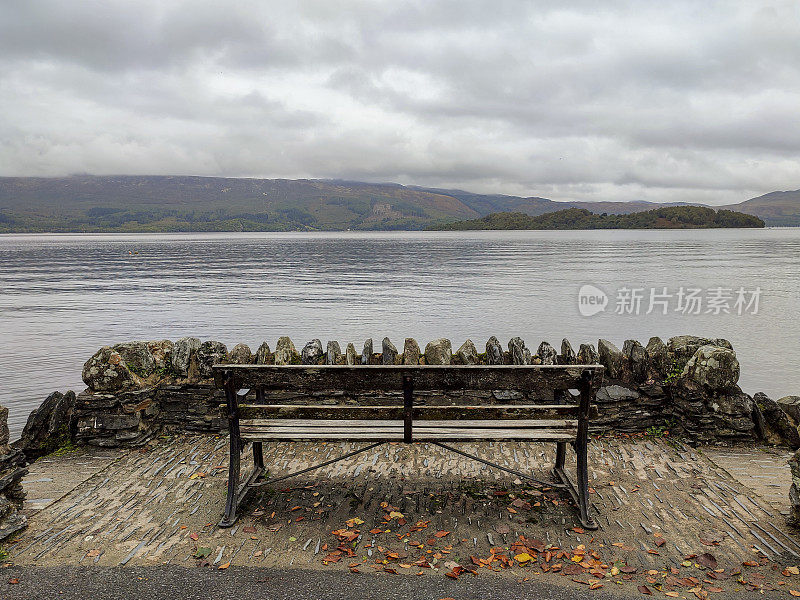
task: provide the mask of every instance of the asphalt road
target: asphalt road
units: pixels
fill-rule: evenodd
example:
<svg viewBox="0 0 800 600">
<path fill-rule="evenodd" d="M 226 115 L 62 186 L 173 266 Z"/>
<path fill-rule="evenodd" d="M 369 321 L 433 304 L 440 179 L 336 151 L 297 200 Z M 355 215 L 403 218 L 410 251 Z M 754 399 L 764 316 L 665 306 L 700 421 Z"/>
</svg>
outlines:
<svg viewBox="0 0 800 600">
<path fill-rule="evenodd" d="M 629 590 L 616 589 L 614 597 L 606 591 L 608 587 L 590 592 L 586 586 L 568 582 L 563 586 L 537 581 L 520 582 L 505 576 L 463 576 L 457 582 L 440 575 L 413 576 L 367 573 L 355 574 L 339 571 L 281 570 L 230 567 L 226 572 L 214 569 L 159 566 L 155 567 L 10 567 L 0 571 L 0 599 L 39 599 L 94 600 L 144 599 L 149 600 L 210 600 L 221 598 L 248 600 L 367 600 L 438 600 L 445 597 L 460 600 L 513 600 L 520 599 L 569 600 L 587 598 L 640 597 L 632 585 Z M 17 578 L 19 583 L 8 583 Z"/>
</svg>

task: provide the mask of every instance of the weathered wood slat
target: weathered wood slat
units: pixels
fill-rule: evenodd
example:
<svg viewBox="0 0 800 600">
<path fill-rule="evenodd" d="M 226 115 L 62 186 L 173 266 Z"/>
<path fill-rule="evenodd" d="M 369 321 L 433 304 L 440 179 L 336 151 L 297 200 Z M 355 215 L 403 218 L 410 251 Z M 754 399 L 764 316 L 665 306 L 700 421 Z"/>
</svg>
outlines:
<svg viewBox="0 0 800 600">
<path fill-rule="evenodd" d="M 527 418 L 546 419 L 556 419 L 560 417 L 577 417 L 579 410 L 579 405 L 546 405 L 517 404 L 511 405 L 427 405 L 414 407 L 414 420 L 423 420 L 456 419 L 464 417 L 472 419 L 491 419 L 495 420 Z M 399 405 L 395 406 L 321 405 L 289 405 L 285 404 L 265 405 L 244 404 L 239 406 L 240 419 L 271 419 L 290 418 L 313 419 L 376 419 L 399 420 L 403 418 L 403 407 Z"/>
<path fill-rule="evenodd" d="M 394 420 L 351 420 L 329 419 L 256 419 L 248 420 L 240 419 L 241 428 L 253 430 L 259 428 L 273 430 L 308 429 L 312 428 L 321 429 L 334 429 L 344 431 L 366 429 L 374 429 L 403 427 L 402 421 Z M 421 429 L 448 428 L 458 429 L 469 428 L 496 429 L 517 428 L 540 429 L 573 429 L 577 427 L 577 420 L 525 419 L 513 420 L 433 420 L 421 421 L 421 425 L 414 425 L 414 431 Z"/>
<path fill-rule="evenodd" d="M 266 390 L 292 390 L 310 392 L 328 390 L 344 390 L 348 392 L 360 392 L 373 390 L 402 389 L 402 376 L 411 375 L 415 391 L 428 390 L 499 390 L 506 389 L 529 390 L 557 390 L 577 388 L 582 380 L 582 374 L 587 371 L 591 374 L 592 387 L 600 387 L 603 370 L 602 365 L 553 366 L 549 365 L 465 365 L 364 366 L 327 365 L 323 366 L 293 365 L 231 365 L 220 364 L 212 366 L 217 385 L 222 386 L 225 372 L 231 373 L 236 388 L 262 388 Z"/>
<path fill-rule="evenodd" d="M 427 429 L 418 426 L 413 433 L 413 441 L 434 441 L 505 440 L 552 441 L 574 441 L 577 432 L 568 430 L 506 429 L 445 429 L 441 428 Z M 373 431 L 363 430 L 338 433 L 334 431 L 321 431 L 315 428 L 286 431 L 265 431 L 260 428 L 252 432 L 242 427 L 242 439 L 259 441 L 282 440 L 294 441 L 305 440 L 320 440 L 387 441 L 403 441 L 403 428 Z"/>
</svg>

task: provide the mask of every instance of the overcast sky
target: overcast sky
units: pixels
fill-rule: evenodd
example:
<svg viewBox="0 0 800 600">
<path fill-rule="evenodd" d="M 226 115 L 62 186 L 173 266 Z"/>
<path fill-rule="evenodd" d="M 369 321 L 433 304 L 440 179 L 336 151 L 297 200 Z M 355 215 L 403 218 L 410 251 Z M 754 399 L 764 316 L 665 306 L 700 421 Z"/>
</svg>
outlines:
<svg viewBox="0 0 800 600">
<path fill-rule="evenodd" d="M 186 174 L 227 176 L 344 178 L 405 183 L 548 197 L 555 199 L 735 202 L 773 190 L 800 188 L 800 1 L 752 1 L 501 1 L 340 2 L 335 0 L 256 2 L 149 0 L 116 1 L 4 0 L 0 5 L 0 175 L 129 174 Z"/>
</svg>

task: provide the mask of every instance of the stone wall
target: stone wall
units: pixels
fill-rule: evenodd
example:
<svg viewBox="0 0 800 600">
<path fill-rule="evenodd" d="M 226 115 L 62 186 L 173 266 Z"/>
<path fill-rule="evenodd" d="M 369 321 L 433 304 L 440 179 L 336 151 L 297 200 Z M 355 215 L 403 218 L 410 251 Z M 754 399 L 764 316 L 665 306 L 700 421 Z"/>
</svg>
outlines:
<svg viewBox="0 0 800 600">
<path fill-rule="evenodd" d="M 298 351 L 289 337 L 280 338 L 273 352 L 265 341 L 255 352 L 242 343 L 229 350 L 222 343 L 194 338 L 126 343 L 102 348 L 86 362 L 82 376 L 88 387 L 76 397 L 68 393 L 55 401 L 52 395 L 30 420 L 22 439 L 47 439 L 49 434 L 37 433 L 36 427 L 54 431 L 58 420 L 68 418 L 67 428 L 77 442 L 102 446 L 141 445 L 163 430 L 219 433 L 227 426 L 219 409 L 225 396 L 212 385 L 210 366 L 216 363 L 297 364 L 588 364 L 600 362 L 606 367 L 605 381 L 597 396 L 598 414 L 591 426 L 593 432 L 671 432 L 694 442 L 727 443 L 759 439 L 799 447 L 796 423 L 792 425 L 779 405 L 762 394 L 751 397 L 738 388 L 739 364 L 728 341 L 679 335 L 666 341 L 653 337 L 645 344 L 627 339 L 621 349 L 605 339 L 594 344 L 580 344 L 576 352 L 568 340 L 562 340 L 559 350 L 544 341 L 533 352 L 520 337 L 512 338 L 505 347 L 493 336 L 480 351 L 470 339 L 453 352 L 449 339 L 432 340 L 423 348 L 412 338 L 405 339 L 401 351 L 386 337 L 378 348 L 368 339 L 359 353 L 351 342 L 343 351 L 337 342 L 309 341 Z M 479 400 L 505 404 L 529 400 L 515 390 L 499 390 Z M 313 403 L 359 402 L 342 390 L 333 390 L 313 398 Z M 280 391 L 273 396 L 282 403 L 308 403 L 310 398 Z M 434 394 L 420 402 L 449 402 L 457 399 Z M 384 395 L 382 401 L 400 403 L 400 391 Z M 72 399 L 72 406 L 64 406 L 64 398 Z"/>
<path fill-rule="evenodd" d="M 25 456 L 22 451 L 9 447 L 9 432 L 7 424 L 8 408 L 0 406 L 0 541 L 4 540 L 23 528 L 28 524 L 26 518 L 17 511 L 21 508 L 25 497 L 21 481 L 27 473 Z"/>
</svg>

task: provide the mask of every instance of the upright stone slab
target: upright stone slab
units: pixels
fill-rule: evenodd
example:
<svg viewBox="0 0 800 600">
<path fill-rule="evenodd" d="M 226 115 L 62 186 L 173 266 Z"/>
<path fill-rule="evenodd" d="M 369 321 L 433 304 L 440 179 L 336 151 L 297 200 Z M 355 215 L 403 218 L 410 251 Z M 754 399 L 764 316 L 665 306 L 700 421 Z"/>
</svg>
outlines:
<svg viewBox="0 0 800 600">
<path fill-rule="evenodd" d="M 94 391 L 113 391 L 131 388 L 139 385 L 140 379 L 127 368 L 121 355 L 109 347 L 103 347 L 85 363 L 82 373 L 82 380 Z"/>
<path fill-rule="evenodd" d="M 774 445 L 784 445 L 794 449 L 800 448 L 800 436 L 796 428 L 791 422 L 787 415 L 776 402 L 760 391 L 752 397 L 764 420 L 759 419 L 757 423 L 760 427 L 760 433 L 765 442 Z"/>
<path fill-rule="evenodd" d="M 228 362 L 235 364 L 252 364 L 254 360 L 253 355 L 248 345 L 241 343 L 233 347 L 228 354 Z"/>
<path fill-rule="evenodd" d="M 451 365 L 452 351 L 450 340 L 443 338 L 431 341 L 427 344 L 425 350 L 425 363 L 431 365 Z"/>
<path fill-rule="evenodd" d="M 554 347 L 546 341 L 542 341 L 538 349 L 537 353 L 543 365 L 555 365 L 558 361 L 558 355 Z"/>
<path fill-rule="evenodd" d="M 188 376 L 188 372 L 190 367 L 192 357 L 200 347 L 201 343 L 200 339 L 193 337 L 185 337 L 178 340 L 175 344 L 172 362 L 174 371 L 180 376 L 184 377 Z"/>
<path fill-rule="evenodd" d="M 729 341 L 721 338 L 714 339 L 695 336 L 684 335 L 686 336 L 677 336 L 670 338 L 666 344 L 667 348 L 668 362 L 683 365 L 692 357 L 701 346 L 708 345 L 716 346 L 726 348 L 732 350 L 733 348 Z"/>
<path fill-rule="evenodd" d="M 278 339 L 275 350 L 274 359 L 274 364 L 277 365 L 300 364 L 300 357 L 291 339 L 287 336 L 283 336 Z"/>
<path fill-rule="evenodd" d="M 408 365 L 417 365 L 420 363 L 421 351 L 417 341 L 413 338 L 406 338 L 404 342 L 403 357 L 403 364 Z"/>
<path fill-rule="evenodd" d="M 334 365 L 339 364 L 341 355 L 341 349 L 338 341 L 328 341 L 327 343 L 325 359 L 325 364 L 330 365 Z"/>
<path fill-rule="evenodd" d="M 599 358 L 593 344 L 580 344 L 576 359 L 578 364 L 583 364 L 587 365 L 594 364 L 599 364 Z"/>
<path fill-rule="evenodd" d="M 637 340 L 625 340 L 622 352 L 626 360 L 626 369 L 633 383 L 644 383 L 648 378 L 648 374 L 649 366 L 645 349 Z"/>
<path fill-rule="evenodd" d="M 522 365 L 526 364 L 526 356 L 525 351 L 526 347 L 524 341 L 519 337 L 514 337 L 509 340 L 508 349 L 511 359 L 511 363 L 515 365 Z M 527 364 L 529 364 L 529 360 Z"/>
<path fill-rule="evenodd" d="M 486 352 L 487 364 L 492 365 L 500 365 L 504 364 L 504 360 L 502 347 L 498 339 L 494 336 L 489 338 L 486 344 Z"/>
<path fill-rule="evenodd" d="M 301 353 L 301 363 L 305 365 L 317 365 L 321 363 L 324 355 L 322 345 L 320 339 L 313 339 L 305 345 Z"/>
<path fill-rule="evenodd" d="M 477 350 L 473 342 L 468 338 L 459 348 L 456 352 L 456 356 L 458 357 L 460 363 L 464 365 L 474 365 L 478 363 L 478 355 Z"/>
<path fill-rule="evenodd" d="M 274 360 L 268 343 L 265 340 L 259 347 L 256 353 L 255 360 L 255 364 L 272 364 Z"/>
<path fill-rule="evenodd" d="M 71 390 L 64 394 L 56 391 L 49 395 L 41 405 L 30 413 L 20 439 L 18 446 L 25 454 L 28 460 L 32 461 L 42 456 L 50 453 L 70 442 L 74 433 L 76 396 Z"/>
<path fill-rule="evenodd" d="M 154 360 L 156 370 L 168 374 L 174 374 L 173 362 L 174 346 L 173 342 L 169 340 L 160 340 L 147 342 L 149 351 Z"/>
<path fill-rule="evenodd" d="M 669 368 L 669 364 L 666 346 L 660 337 L 651 337 L 648 342 L 645 350 L 650 368 L 650 374 L 655 379 L 661 380 L 667 375 Z"/>
<path fill-rule="evenodd" d="M 147 378 L 155 371 L 156 363 L 149 346 L 149 342 L 145 341 L 135 341 L 113 345 L 112 349 L 120 354 L 127 368 L 141 378 Z"/>
<path fill-rule="evenodd" d="M 606 376 L 613 379 L 620 379 L 623 373 L 624 357 L 622 353 L 614 344 L 607 340 L 601 339 L 598 342 L 598 356 L 600 363 L 606 367 Z"/>
<path fill-rule="evenodd" d="M 363 348 L 361 358 L 361 365 L 367 365 L 371 364 L 372 357 L 373 353 L 373 342 L 372 338 L 368 338 L 365 342 Z"/>
<path fill-rule="evenodd" d="M 357 356 L 355 348 L 353 343 L 348 343 L 346 347 L 345 356 L 345 365 L 357 365 Z"/>
<path fill-rule="evenodd" d="M 800 423 L 800 396 L 794 395 L 783 397 L 777 400 L 777 403 L 782 410 L 786 413 L 793 422 L 796 428 Z"/>
<path fill-rule="evenodd" d="M 388 337 L 385 337 L 382 341 L 382 354 L 381 361 L 383 365 L 395 365 L 398 361 L 398 351 L 394 344 L 390 341 Z"/>
<path fill-rule="evenodd" d="M 202 378 L 209 378 L 213 376 L 211 367 L 215 364 L 224 363 L 227 359 L 227 349 L 225 344 L 217 341 L 209 340 L 201 344 L 196 353 L 196 357 L 199 373 Z"/>
<path fill-rule="evenodd" d="M 576 364 L 577 358 L 575 353 L 569 341 L 564 337 L 561 344 L 561 352 L 558 358 L 558 363 L 564 365 L 569 365 Z"/>
<path fill-rule="evenodd" d="M 711 391 L 718 391 L 732 389 L 738 381 L 740 372 L 740 367 L 734 351 L 723 347 L 706 345 L 699 348 L 686 364 L 681 376 L 692 380 L 697 384 Z"/>
</svg>

